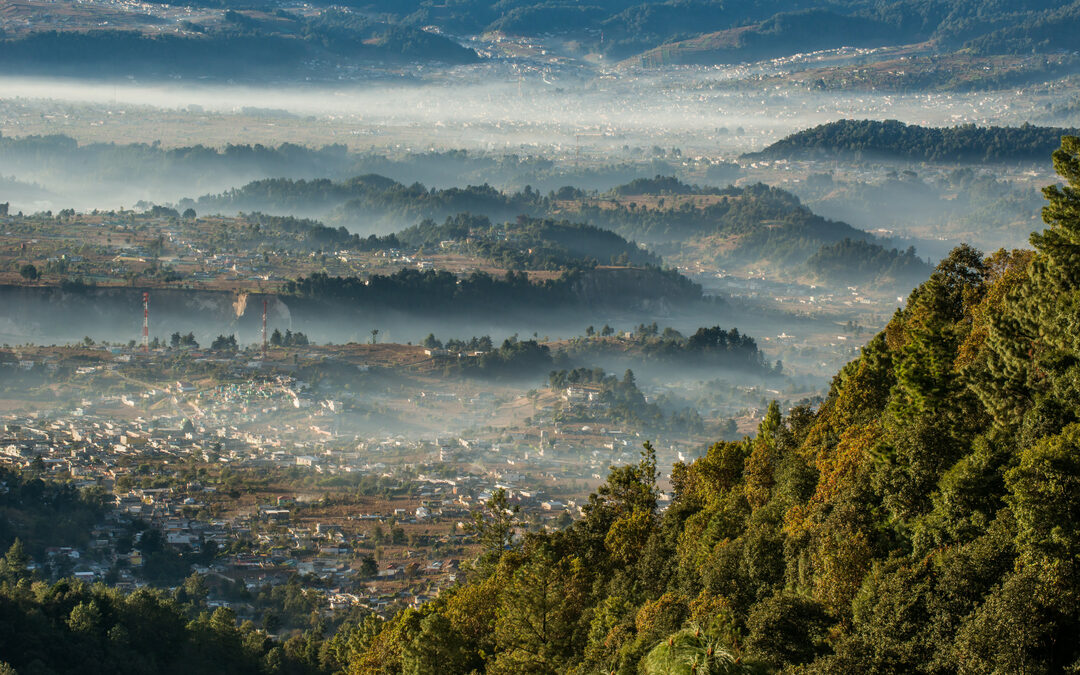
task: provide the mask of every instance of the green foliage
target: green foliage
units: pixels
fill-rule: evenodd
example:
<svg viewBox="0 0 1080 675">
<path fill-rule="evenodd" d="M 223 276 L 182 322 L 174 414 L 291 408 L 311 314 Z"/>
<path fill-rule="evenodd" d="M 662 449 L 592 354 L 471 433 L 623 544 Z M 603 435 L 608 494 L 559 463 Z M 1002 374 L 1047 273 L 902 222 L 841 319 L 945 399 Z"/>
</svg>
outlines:
<svg viewBox="0 0 1080 675">
<path fill-rule="evenodd" d="M 515 533 L 517 506 L 509 503 L 506 491 L 500 488 L 494 491 L 482 508 L 473 512 L 469 529 L 476 537 L 481 547 L 481 551 L 476 562 L 478 569 L 482 572 L 489 572 L 500 560 L 504 552 L 512 547 Z"/>
<path fill-rule="evenodd" d="M 812 673 L 1071 672 L 1080 656 L 1080 412 L 1080 139 L 1067 137 L 1053 159 L 1065 184 L 1047 189 L 1046 231 L 1032 237 L 1036 253 L 1002 252 L 987 257 L 967 246 L 957 247 L 911 295 L 905 306 L 834 379 L 828 396 L 816 410 L 770 405 L 753 438 L 714 444 L 703 458 L 671 468 L 671 501 L 661 494 L 661 473 L 650 442 L 636 463 L 615 467 L 582 507 L 582 517 L 563 529 L 523 534 L 507 493 L 498 490 L 471 521 L 480 552 L 464 582 L 418 610 L 347 625 L 325 643 L 316 629 L 277 645 L 223 608 L 207 614 L 201 578 L 188 578 L 173 596 L 142 590 L 128 596 L 101 588 L 33 583 L 25 564 L 34 532 L 20 532 L 0 565 L 0 654 L 14 669 L 96 672 L 300 672 L 326 667 L 354 673 L 744 672 L 765 669 Z M 652 415 L 630 371 L 621 377 L 583 368 L 551 372 L 552 387 L 585 387 L 628 415 Z M 12 476 L 0 501 L 5 509 L 45 508 L 64 514 L 89 496 Z M 689 338 L 641 325 L 644 340 L 669 341 L 701 355 L 753 348 L 738 332 L 706 328 Z M 283 607 L 290 615 L 266 622 L 292 624 L 315 609 L 289 584 L 264 590 L 256 608 Z M 356 280 L 317 279 L 293 287 L 300 294 L 364 292 Z M 509 340 L 490 358 L 509 361 L 551 358 L 533 343 Z M 374 282 L 444 284 L 449 298 L 470 282 L 435 275 Z M 148 530 L 138 542 L 150 565 L 161 539 Z M 507 284 L 529 283 L 513 275 Z"/>
<path fill-rule="evenodd" d="M 436 612 L 427 616 L 420 621 L 419 631 L 410 643 L 404 648 L 402 656 L 402 675 L 424 675 L 437 672 L 449 675 L 464 675 L 470 671 L 470 655 L 464 643 L 454 631 L 450 620 L 443 614 Z"/>
<path fill-rule="evenodd" d="M 1077 132 L 1073 129 L 1042 127 L 1026 124 L 1019 127 L 978 127 L 973 124 L 944 128 L 910 125 L 894 120 L 839 120 L 795 133 L 774 143 L 752 156 L 767 158 L 823 157 L 854 155 L 867 158 L 880 157 L 936 162 L 974 162 L 1041 161 L 1059 145 L 1063 136 Z"/>
<path fill-rule="evenodd" d="M 81 491 L 71 484 L 44 480 L 28 472 L 18 472 L 0 467 L 0 485 L 5 486 L 0 493 L 0 550 L 6 550 L 17 542 L 20 550 L 42 563 L 45 559 L 45 548 L 49 546 L 82 546 L 89 542 L 90 531 L 103 515 L 105 495 L 97 490 Z"/>
<path fill-rule="evenodd" d="M 488 572 L 464 587 L 497 603 L 497 615 L 469 635 L 470 645 L 494 638 L 495 652 L 472 652 L 489 672 L 742 672 L 757 666 L 789 672 L 1067 672 L 1080 661 L 1075 635 L 1080 622 L 1080 429 L 1075 403 L 1080 395 L 1080 331 L 1075 324 L 1080 293 L 1080 139 L 1066 138 L 1054 161 L 1067 184 L 1047 190 L 1046 231 L 1033 237 L 1036 255 L 1002 252 L 987 257 L 961 246 L 942 262 L 862 354 L 837 375 L 828 397 L 816 411 L 798 407 L 785 416 L 772 404 L 753 439 L 712 445 L 705 457 L 672 469 L 673 501 L 658 512 L 657 469 L 650 445 L 637 465 L 615 467 L 583 508 L 584 517 L 562 531 L 526 536 L 522 548 L 489 553 Z M 630 390 L 633 380 L 580 369 L 552 373 L 552 386 L 589 383 Z"/>
<path fill-rule="evenodd" d="M 840 242 L 823 246 L 807 260 L 806 265 L 810 273 L 826 282 L 846 284 L 862 284 L 867 283 L 878 285 L 884 282 L 908 288 L 926 277 L 931 267 L 916 256 L 914 246 L 905 250 L 887 249 L 877 244 L 858 240 L 845 239 Z"/>
<path fill-rule="evenodd" d="M 210 348 L 216 351 L 237 351 L 238 345 L 234 334 L 230 334 L 229 336 L 220 335 L 212 341 Z"/>
<path fill-rule="evenodd" d="M 310 343 L 307 337 L 304 333 L 298 331 L 294 333 L 288 328 L 283 335 L 280 330 L 275 328 L 268 340 L 271 345 L 277 347 L 299 347 L 306 346 Z"/>
<path fill-rule="evenodd" d="M 533 283 L 524 272 L 509 271 L 501 279 L 479 271 L 460 277 L 446 271 L 403 269 L 390 275 L 373 275 L 365 279 L 358 277 L 331 277 L 323 273 L 317 273 L 284 283 L 284 293 L 323 303 L 342 301 L 361 307 L 407 308 L 442 313 L 469 311 L 474 313 L 535 310 L 579 306 L 596 303 L 617 306 L 632 301 L 641 302 L 641 292 L 677 303 L 691 302 L 702 299 L 701 287 L 675 271 L 648 268 L 644 270 L 628 270 L 640 275 L 632 279 L 614 276 L 605 284 L 603 275 L 576 271 L 564 272 L 559 278 Z M 604 289 L 603 293 L 594 292 L 598 286 Z M 619 283 L 619 279 L 633 283 Z"/>
<path fill-rule="evenodd" d="M 756 671 L 742 664 L 717 641 L 708 638 L 699 630 L 684 630 L 669 636 L 649 652 L 642 661 L 640 670 L 647 675 L 688 675 L 699 674 L 736 675 Z"/>
<path fill-rule="evenodd" d="M 596 337 L 596 331 L 591 326 L 586 331 L 586 339 L 573 340 L 559 352 L 574 362 L 589 362 L 601 357 L 608 361 L 629 355 L 636 361 L 663 363 L 697 368 L 714 367 L 765 375 L 779 374 L 781 363 L 769 364 L 751 336 L 743 334 L 736 328 L 725 330 L 719 326 L 701 327 L 688 337 L 670 327 L 660 330 L 658 324 L 640 324 L 634 331 L 607 339 L 587 339 Z M 601 337 L 608 337 L 612 331 L 601 329 Z M 568 382 L 552 382 L 557 387 L 565 386 Z M 591 377 L 593 382 L 599 383 L 601 378 Z"/>
<path fill-rule="evenodd" d="M 829 651 L 827 639 L 832 620 L 823 606 L 813 600 L 784 593 L 779 593 L 756 604 L 747 617 L 747 636 L 745 644 L 748 653 L 764 662 L 786 666 L 791 666 L 808 663 Z"/>
<path fill-rule="evenodd" d="M 568 662 L 583 647 L 579 621 L 587 588 L 580 560 L 572 557 L 556 558 L 543 550 L 532 553 L 526 561 L 511 574 L 507 584 L 501 593 L 495 623 L 496 655 L 488 670 L 493 673 L 555 673 L 564 671 Z"/>
<path fill-rule="evenodd" d="M 1018 530 L 1017 543 L 1022 555 L 1031 562 L 1063 561 L 1071 566 L 1080 561 L 1080 460 L 1080 424 L 1073 423 L 1064 428 L 1060 434 L 1041 439 L 1037 444 L 1021 451 L 1018 465 L 1006 474 L 1006 485 L 1009 491 L 1008 501 L 1015 516 Z M 1067 570 L 1070 575 L 1080 571 Z"/>
<path fill-rule="evenodd" d="M 37 268 L 32 264 L 28 263 L 19 268 L 19 272 L 20 276 L 27 281 L 31 282 L 35 281 L 39 278 L 40 274 Z"/>
<path fill-rule="evenodd" d="M 10 672 L 99 673 L 301 673 L 318 672 L 297 659 L 280 653 L 281 648 L 248 625 L 238 629 L 233 611 L 221 608 L 210 615 L 203 613 L 190 623 L 175 601 L 162 592 L 144 589 L 127 594 L 99 585 L 91 587 L 65 580 L 51 586 L 40 583 L 13 584 L 5 580 L 0 586 L 0 648 Z"/>
<path fill-rule="evenodd" d="M 694 194 L 720 194 L 718 189 L 703 189 L 688 185 L 671 176 L 662 176 L 658 175 L 651 179 L 645 178 L 636 179 L 626 184 L 615 187 L 610 191 L 615 195 L 671 195 Z"/>
<path fill-rule="evenodd" d="M 1000 23 L 1000 28 L 967 42 L 965 46 L 975 52 L 998 54 L 1002 53 L 1023 54 L 1035 52 L 1046 53 L 1070 48 L 1072 36 L 1080 25 L 1080 10 L 1074 3 L 1063 3 L 1059 7 L 1053 2 L 1050 7 L 1018 16 L 1014 20 Z"/>
</svg>

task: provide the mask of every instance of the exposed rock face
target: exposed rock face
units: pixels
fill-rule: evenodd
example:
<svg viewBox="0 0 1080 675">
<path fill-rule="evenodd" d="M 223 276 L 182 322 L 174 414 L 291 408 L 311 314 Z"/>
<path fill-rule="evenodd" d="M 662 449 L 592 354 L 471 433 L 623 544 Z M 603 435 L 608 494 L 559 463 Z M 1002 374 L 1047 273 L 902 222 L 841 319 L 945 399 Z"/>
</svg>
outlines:
<svg viewBox="0 0 1080 675">
<path fill-rule="evenodd" d="M 540 308 L 530 305 L 424 310 L 402 306 L 374 308 L 343 302 L 269 294 L 171 288 L 150 289 L 150 336 L 165 339 L 174 332 L 193 332 L 201 344 L 219 335 L 234 335 L 243 344 L 258 343 L 261 338 L 263 300 L 268 302 L 268 329 L 301 331 L 317 342 L 365 341 L 371 328 L 379 328 L 384 340 L 413 341 L 436 329 L 447 335 L 511 334 L 528 328 L 528 332 L 576 333 L 582 325 L 595 322 L 598 314 L 631 323 L 671 316 L 681 308 L 691 307 L 701 296 L 701 289 L 685 279 L 653 269 L 618 268 L 593 270 L 577 275 L 562 303 Z M 81 340 L 85 336 L 112 342 L 140 341 L 142 333 L 142 287 L 105 287 L 66 291 L 56 287 L 0 285 L 0 344 L 62 344 Z"/>
<path fill-rule="evenodd" d="M 46 340 L 60 342 L 80 339 L 86 335 L 111 341 L 141 338 L 143 318 L 142 295 L 145 289 L 137 287 L 110 287 L 71 291 L 51 287 L 0 286 L 0 341 L 11 343 Z M 268 318 L 276 325 L 288 328 L 291 317 L 289 307 L 278 296 L 253 293 L 248 295 L 244 312 L 237 312 L 237 294 L 232 292 L 180 289 L 149 289 L 151 335 L 164 337 L 175 331 L 231 333 L 240 332 L 255 334 L 261 329 L 262 300 L 268 300 Z"/>
</svg>

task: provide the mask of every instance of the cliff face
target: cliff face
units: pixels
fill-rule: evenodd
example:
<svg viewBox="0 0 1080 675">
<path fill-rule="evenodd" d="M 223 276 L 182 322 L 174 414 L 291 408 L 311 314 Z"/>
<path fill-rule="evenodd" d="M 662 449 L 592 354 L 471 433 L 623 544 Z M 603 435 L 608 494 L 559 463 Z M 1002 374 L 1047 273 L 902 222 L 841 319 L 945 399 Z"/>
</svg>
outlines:
<svg viewBox="0 0 1080 675">
<path fill-rule="evenodd" d="M 137 287 L 113 287 L 68 291 L 55 287 L 0 286 L 0 341 L 9 343 L 34 342 L 67 342 L 87 336 L 114 341 L 141 338 L 143 319 L 142 297 L 145 289 Z M 289 328 L 291 316 L 288 306 L 274 295 L 256 294 L 238 295 L 234 292 L 179 289 L 151 289 L 150 294 L 150 317 L 151 335 L 163 337 L 174 331 L 204 333 L 246 333 L 254 338 L 261 329 L 262 299 L 268 300 L 268 319 L 276 325 Z"/>
<path fill-rule="evenodd" d="M 365 341 L 371 328 L 378 328 L 383 340 L 403 342 L 420 339 L 431 331 L 464 336 L 489 334 L 503 337 L 519 331 L 563 334 L 580 332 L 581 326 L 595 321 L 598 315 L 629 322 L 652 321 L 678 313 L 680 308 L 691 308 L 701 294 L 700 288 L 681 277 L 651 269 L 599 269 L 579 274 L 569 286 L 570 296 L 554 306 L 537 307 L 529 304 L 462 309 L 449 306 L 435 312 L 403 305 L 378 309 L 342 302 L 268 294 L 171 288 L 150 290 L 150 336 L 165 339 L 174 332 L 193 332 L 201 344 L 219 335 L 234 335 L 243 344 L 260 342 L 262 301 L 268 301 L 268 329 L 301 331 L 317 342 Z M 56 287 L 0 285 L 0 344 L 62 344 L 81 340 L 85 336 L 117 343 L 142 339 L 142 287 L 107 287 L 68 291 Z"/>
</svg>

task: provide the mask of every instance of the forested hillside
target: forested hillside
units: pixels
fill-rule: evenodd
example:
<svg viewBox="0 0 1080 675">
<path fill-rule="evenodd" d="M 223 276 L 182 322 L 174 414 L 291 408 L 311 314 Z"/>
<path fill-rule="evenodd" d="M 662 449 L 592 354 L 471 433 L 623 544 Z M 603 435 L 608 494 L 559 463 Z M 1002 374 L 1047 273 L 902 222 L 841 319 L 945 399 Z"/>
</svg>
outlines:
<svg viewBox="0 0 1080 675">
<path fill-rule="evenodd" d="M 948 128 L 936 128 L 910 125 L 894 120 L 839 120 L 793 134 L 756 153 L 748 154 L 747 158 L 812 158 L 847 157 L 936 162 L 977 162 L 1040 161 L 1059 145 L 1063 136 L 1078 133 L 1075 129 L 1040 127 L 1028 124 L 1018 127 L 978 127 L 972 124 Z"/>
<path fill-rule="evenodd" d="M 1035 253 L 1002 251 L 987 257 L 964 245 L 944 260 L 858 358 L 836 375 L 826 401 L 816 410 L 796 408 L 785 418 L 774 404 L 751 440 L 715 443 L 701 460 L 672 468 L 672 503 L 658 510 L 658 468 L 648 444 L 638 465 L 616 467 L 585 507 L 585 516 L 565 531 L 514 537 L 514 513 L 498 493 L 473 525 L 486 546 L 466 584 L 417 610 L 407 610 L 380 626 L 369 623 L 333 637 L 348 672 L 536 673 L 845 672 L 1066 672 L 1080 665 L 1080 568 L 1080 412 L 1076 405 L 1080 366 L 1075 308 L 1080 296 L 1080 139 L 1067 138 L 1053 160 L 1067 186 L 1046 188 L 1045 231 L 1032 237 Z"/>
<path fill-rule="evenodd" d="M 583 506 L 583 517 L 562 530 L 527 533 L 506 493 L 497 490 L 467 525 L 482 547 L 459 584 L 430 602 L 383 620 L 373 614 L 328 636 L 317 627 L 280 645 L 249 624 L 237 629 L 230 611 L 200 612 L 183 587 L 171 594 L 141 590 L 129 595 L 64 581 L 52 586 L 35 582 L 17 545 L 0 563 L 0 658 L 19 672 L 606 673 L 1061 673 L 1080 668 L 1080 413 L 1080 332 L 1077 328 L 1080 275 L 1080 137 L 1067 137 L 1052 158 L 1064 185 L 1046 187 L 1045 230 L 1032 236 L 1033 251 L 1000 251 L 988 256 L 962 245 L 940 264 L 861 354 L 834 377 L 827 398 L 818 407 L 796 406 L 785 417 L 774 402 L 751 439 L 713 444 L 703 458 L 671 467 L 670 485 L 648 442 L 638 463 L 616 467 Z M 614 397 L 637 401 L 631 373 L 618 382 L 600 373 L 600 386 Z M 555 372 L 552 385 L 596 378 L 580 370 Z M 323 277 L 302 293 L 352 292 Z M 701 333 L 707 342 L 723 342 L 719 328 Z M 727 343 L 746 341 L 728 331 Z"/>
<path fill-rule="evenodd" d="M 488 185 L 435 189 L 417 183 L 409 186 L 372 173 L 343 181 L 271 179 L 256 181 L 221 194 L 199 198 L 198 210 L 272 210 L 326 214 L 331 222 L 369 231 L 376 229 L 384 231 L 402 223 L 419 223 L 395 234 L 395 240 L 384 239 L 386 245 L 421 245 L 472 233 L 501 231 L 512 237 L 518 249 L 523 241 L 533 245 L 530 260 L 510 260 L 526 267 L 552 268 L 567 264 L 571 258 L 589 257 L 603 264 L 619 260 L 642 264 L 657 260 L 628 240 L 667 245 L 671 251 L 702 237 L 723 237 L 728 241 L 713 254 L 726 262 L 801 265 L 824 245 L 850 240 L 863 241 L 879 255 L 887 252 L 873 236 L 846 223 L 830 220 L 814 213 L 789 191 L 761 184 L 722 188 L 691 186 L 669 176 L 634 180 L 602 194 L 588 194 L 569 185 L 545 195 L 528 187 L 518 192 L 502 192 Z M 495 243 L 485 246 L 484 256 L 502 261 L 512 252 Z M 482 220 L 513 222 L 491 226 Z"/>
<path fill-rule="evenodd" d="M 513 222 L 494 224 L 487 217 L 458 214 L 439 225 L 429 219 L 391 236 L 402 245 L 414 247 L 439 247 L 444 245 L 468 251 L 511 269 L 540 269 L 555 270 L 592 268 L 598 264 L 643 265 L 660 266 L 660 258 L 616 234 L 590 225 L 520 216 Z"/>
<path fill-rule="evenodd" d="M 149 673 L 178 674 L 229 673 L 315 675 L 319 668 L 307 664 L 304 653 L 318 643 L 316 633 L 296 637 L 283 645 L 275 642 L 248 622 L 238 628 L 234 611 L 220 606 L 211 613 L 205 603 L 205 585 L 201 598 L 187 583 L 172 593 L 144 588 L 129 594 L 99 584 L 92 587 L 66 579 L 50 586 L 37 580 L 27 569 L 28 557 L 19 544 L 14 544 L 0 561 L 0 673 L 145 674 Z"/>
<path fill-rule="evenodd" d="M 43 560 L 46 547 L 60 545 L 68 546 L 86 543 L 90 537 L 90 529 L 101 516 L 103 510 L 104 494 L 99 491 L 82 493 L 72 485 L 44 481 L 34 475 L 23 475 L 5 468 L 0 468 L 0 550 L 5 550 L 18 538 L 28 554 Z M 38 473 L 45 476 L 44 467 L 40 465 Z"/>
<path fill-rule="evenodd" d="M 846 283 L 889 283 L 910 288 L 926 277 L 931 270 L 930 266 L 916 255 L 913 246 L 904 251 L 889 249 L 864 241 L 846 239 L 840 242 L 823 246 L 807 260 L 807 267 L 811 274 L 824 281 L 841 284 Z"/>
<path fill-rule="evenodd" d="M 643 268 L 584 271 L 572 269 L 555 278 L 533 283 L 525 272 L 508 271 L 502 278 L 480 271 L 460 276 L 444 270 L 420 270 L 404 268 L 394 274 L 359 277 L 331 277 L 324 273 L 316 273 L 286 282 L 282 288 L 284 295 L 303 298 L 316 305 L 343 302 L 358 308 L 406 308 L 410 311 L 426 311 L 438 314 L 453 314 L 469 310 L 479 317 L 512 312 L 552 311 L 572 307 L 590 307 L 627 308 L 661 302 L 677 305 L 690 305 L 703 299 L 701 287 L 676 271 L 647 266 Z"/>
</svg>

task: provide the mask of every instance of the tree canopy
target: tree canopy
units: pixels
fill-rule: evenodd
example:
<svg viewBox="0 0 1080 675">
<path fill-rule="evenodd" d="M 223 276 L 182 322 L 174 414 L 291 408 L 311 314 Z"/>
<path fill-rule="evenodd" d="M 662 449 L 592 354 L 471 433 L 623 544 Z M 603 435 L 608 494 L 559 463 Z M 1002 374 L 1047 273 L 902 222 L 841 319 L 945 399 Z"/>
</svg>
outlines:
<svg viewBox="0 0 1080 675">
<path fill-rule="evenodd" d="M 464 584 L 427 605 L 392 618 L 346 658 L 353 672 L 418 672 L 418 659 L 440 654 L 446 672 L 757 672 L 1064 672 L 1080 663 L 1080 486 L 1080 410 L 1076 405 L 1080 368 L 1076 307 L 1080 296 L 1080 139 L 1068 137 L 1053 158 L 1065 185 L 1047 188 L 1046 230 L 1032 237 L 1035 253 L 1001 251 L 988 257 L 964 245 L 940 263 L 889 323 L 834 379 L 827 399 L 816 409 L 796 406 L 785 417 L 773 403 L 751 439 L 714 444 L 703 458 L 671 468 L 671 505 L 659 510 L 656 458 L 647 443 L 639 464 L 616 467 L 566 530 L 524 536 L 515 546 L 490 547 Z M 390 649 L 391 644 L 423 645 L 432 651 Z M 503 517 L 496 531 L 501 542 L 512 522 Z M 560 385 L 588 374 L 560 373 Z"/>
</svg>

